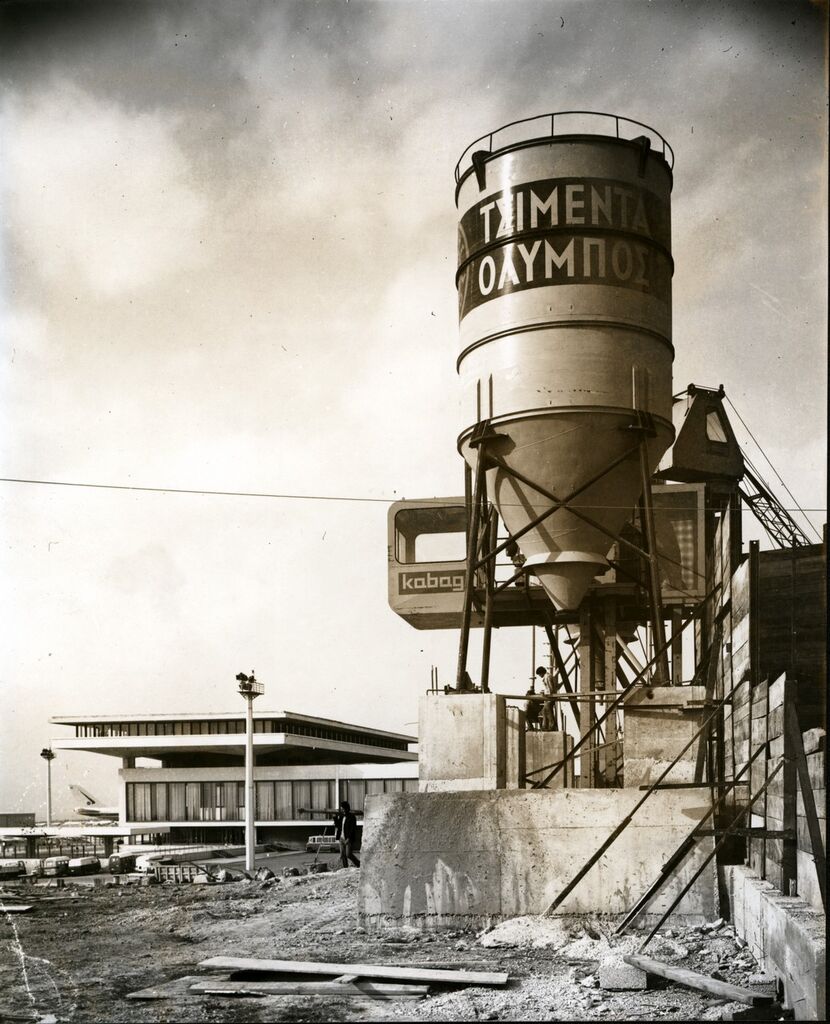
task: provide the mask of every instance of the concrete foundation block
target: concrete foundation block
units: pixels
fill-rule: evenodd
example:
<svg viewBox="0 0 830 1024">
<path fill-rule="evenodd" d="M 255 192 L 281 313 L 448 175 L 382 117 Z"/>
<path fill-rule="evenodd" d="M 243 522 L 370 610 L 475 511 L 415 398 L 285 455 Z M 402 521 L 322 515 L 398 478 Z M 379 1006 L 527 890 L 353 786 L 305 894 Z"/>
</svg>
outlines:
<svg viewBox="0 0 830 1024">
<path fill-rule="evenodd" d="M 504 698 L 495 694 L 428 694 L 421 698 L 419 706 L 419 789 L 424 792 L 487 790 L 504 789 L 506 784 L 506 719 Z"/>
<path fill-rule="evenodd" d="M 611 990 L 645 990 L 647 986 L 647 973 L 625 962 L 622 958 L 615 957 L 604 960 L 599 966 L 599 984 L 602 989 Z"/>
<path fill-rule="evenodd" d="M 400 923 L 429 928 L 458 924 L 479 926 L 493 921 L 542 913 L 630 811 L 640 794 L 633 790 L 508 790 L 485 792 L 386 794 L 373 797 L 364 814 L 362 866 L 358 898 L 359 914 L 365 924 Z M 593 867 L 556 912 L 565 915 L 577 913 L 624 913 L 656 879 L 664 862 L 708 809 L 708 789 L 657 792 L 644 806 L 614 845 Z M 674 917 L 690 925 L 712 920 L 717 909 L 716 872 L 711 864 L 677 907 Z M 652 917 L 663 912 L 712 848 L 712 839 L 696 845 L 649 907 Z"/>
<path fill-rule="evenodd" d="M 655 782 L 696 733 L 703 719 L 703 708 L 688 705 L 705 700 L 705 687 L 682 686 L 678 687 L 642 687 L 625 704 L 624 786 L 637 787 Z M 693 781 L 698 744 L 693 744 L 663 781 L 685 783 Z"/>
<path fill-rule="evenodd" d="M 532 730 L 527 733 L 525 738 L 526 760 L 526 771 L 530 773 L 563 760 L 566 755 L 573 747 L 574 739 L 565 732 L 555 731 Z M 549 782 L 547 787 L 552 789 L 573 788 L 574 784 L 573 761 L 558 771 L 557 775 Z M 535 781 L 541 781 L 548 772 L 537 772 L 531 777 Z"/>
</svg>

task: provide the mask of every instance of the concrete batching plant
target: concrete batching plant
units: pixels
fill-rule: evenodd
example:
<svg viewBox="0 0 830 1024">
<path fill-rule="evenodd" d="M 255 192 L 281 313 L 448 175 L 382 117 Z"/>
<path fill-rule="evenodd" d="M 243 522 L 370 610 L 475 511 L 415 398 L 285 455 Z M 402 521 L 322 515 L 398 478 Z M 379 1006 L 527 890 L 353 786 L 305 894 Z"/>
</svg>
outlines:
<svg viewBox="0 0 830 1024">
<path fill-rule="evenodd" d="M 420 706 L 419 793 L 375 797 L 366 810 L 359 910 L 365 924 L 392 921 L 427 927 L 480 923 L 523 914 L 599 912 L 624 915 L 618 930 L 674 915 L 691 922 L 727 913 L 726 903 L 748 889 L 744 860 L 786 892 L 797 884 L 813 907 L 823 905 L 824 855 L 806 766 L 801 794 L 811 830 L 807 847 L 796 830 L 795 758 L 811 756 L 806 732 L 821 725 L 826 706 L 823 599 L 825 548 L 810 541 L 743 456 L 726 414 L 724 389 L 691 386 L 672 394 L 671 233 L 672 148 L 656 131 L 623 117 L 570 112 L 512 123 L 472 143 L 457 164 L 459 356 L 463 417 L 456 445 L 464 460 L 464 496 L 396 502 L 388 513 L 389 606 L 417 629 L 460 629 L 454 686 L 433 681 Z M 544 693 L 490 692 L 490 645 L 494 627 L 543 626 L 551 655 Z M 741 511 L 753 511 L 778 550 L 743 549 Z M 469 639 L 473 627 L 482 628 L 480 675 L 468 670 Z M 539 702 L 554 711 L 541 729 L 527 727 Z M 774 963 L 789 951 L 761 950 Z M 815 951 L 805 931 L 805 964 Z"/>
</svg>

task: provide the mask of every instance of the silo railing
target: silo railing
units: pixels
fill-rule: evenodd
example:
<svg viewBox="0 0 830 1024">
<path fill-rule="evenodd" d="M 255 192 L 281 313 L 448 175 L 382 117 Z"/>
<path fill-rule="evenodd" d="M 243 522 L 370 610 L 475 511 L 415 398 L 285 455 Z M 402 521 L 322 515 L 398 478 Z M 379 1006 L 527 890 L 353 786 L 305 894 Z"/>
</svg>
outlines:
<svg viewBox="0 0 830 1024">
<path fill-rule="evenodd" d="M 547 138 L 569 135 L 597 135 L 631 141 L 644 135 L 649 139 L 654 150 L 661 153 L 671 170 L 674 164 L 674 153 L 670 145 L 659 132 L 642 122 L 617 115 L 592 111 L 572 110 L 552 113 L 513 121 L 476 140 L 466 148 L 455 168 L 455 180 L 457 184 L 473 166 L 473 154 L 482 151 L 493 154 L 517 145 L 542 141 Z"/>
</svg>

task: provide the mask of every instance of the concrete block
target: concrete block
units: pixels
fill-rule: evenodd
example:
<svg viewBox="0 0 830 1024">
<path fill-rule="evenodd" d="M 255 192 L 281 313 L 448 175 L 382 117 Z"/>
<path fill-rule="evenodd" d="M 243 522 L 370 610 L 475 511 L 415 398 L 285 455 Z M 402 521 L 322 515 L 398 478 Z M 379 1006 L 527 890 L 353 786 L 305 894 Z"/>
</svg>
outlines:
<svg viewBox="0 0 830 1024">
<path fill-rule="evenodd" d="M 632 788 L 650 784 L 656 781 L 692 738 L 703 720 L 704 709 L 686 706 L 691 702 L 702 701 L 705 697 L 705 687 L 643 687 L 625 702 L 625 732 L 624 785 Z M 697 744 L 693 743 L 664 781 L 669 782 L 692 782 L 694 778 Z"/>
<path fill-rule="evenodd" d="M 526 772 L 526 716 L 524 711 L 517 707 L 507 706 L 505 711 L 506 751 L 506 789 L 524 789 L 526 785 L 524 780 Z"/>
<path fill-rule="evenodd" d="M 427 694 L 421 698 L 419 708 L 419 787 L 422 792 L 504 789 L 506 784 L 506 722 L 504 698 L 495 694 Z"/>
<path fill-rule="evenodd" d="M 601 963 L 599 969 L 599 984 L 602 989 L 611 990 L 646 990 L 648 977 L 644 971 L 627 963 L 621 958 L 608 958 Z"/>
<path fill-rule="evenodd" d="M 563 760 L 566 755 L 573 747 L 574 739 L 565 732 L 534 730 L 526 734 L 525 743 L 527 772 L 532 772 Z M 546 788 L 556 789 L 573 788 L 573 761 L 559 771 Z M 531 777 L 536 781 L 541 781 L 548 772 L 539 772 Z"/>
<path fill-rule="evenodd" d="M 767 882 L 761 880 L 744 866 L 725 867 L 727 886 L 733 911 L 742 906 L 742 913 L 735 913 L 733 919 L 736 935 L 744 940 L 766 973 L 774 975 L 782 981 L 785 989 L 785 1004 L 793 1010 L 796 1020 L 826 1020 L 825 938 L 825 915 L 815 911 L 802 899 L 784 896 Z"/>
</svg>

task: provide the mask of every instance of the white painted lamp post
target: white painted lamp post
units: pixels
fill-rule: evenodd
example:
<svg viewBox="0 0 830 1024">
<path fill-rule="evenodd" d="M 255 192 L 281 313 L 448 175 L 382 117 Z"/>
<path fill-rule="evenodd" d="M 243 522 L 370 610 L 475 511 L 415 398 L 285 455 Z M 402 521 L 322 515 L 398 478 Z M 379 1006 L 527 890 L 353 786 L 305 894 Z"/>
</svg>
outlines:
<svg viewBox="0 0 830 1024">
<path fill-rule="evenodd" d="M 253 717 L 252 708 L 253 700 L 264 692 L 264 686 L 256 680 L 252 669 L 250 676 L 240 673 L 236 677 L 239 684 L 239 692 L 246 700 L 246 742 L 245 765 L 245 852 L 246 871 L 252 872 L 255 868 L 255 799 L 254 776 L 253 731 Z"/>
<path fill-rule="evenodd" d="M 46 815 L 46 823 L 47 827 L 51 827 L 52 821 L 51 780 L 51 762 L 56 756 L 51 748 L 43 748 L 39 755 L 46 760 L 47 768 L 47 792 Z"/>
</svg>

